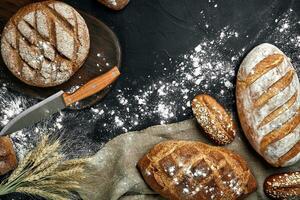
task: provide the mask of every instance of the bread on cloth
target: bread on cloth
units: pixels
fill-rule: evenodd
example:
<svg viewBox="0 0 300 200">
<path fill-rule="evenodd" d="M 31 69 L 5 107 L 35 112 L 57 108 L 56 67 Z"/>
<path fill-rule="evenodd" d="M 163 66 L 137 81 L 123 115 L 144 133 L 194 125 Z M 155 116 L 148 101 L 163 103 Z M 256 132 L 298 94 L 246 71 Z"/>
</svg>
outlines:
<svg viewBox="0 0 300 200">
<path fill-rule="evenodd" d="M 256 151 L 268 162 L 272 165 L 277 167 L 282 166 L 289 166 L 300 160 L 300 86 L 298 77 L 296 72 L 288 57 L 283 52 L 273 45 L 265 43 L 256 47 L 245 57 L 240 66 L 237 77 L 236 94 L 237 104 L 237 108 L 241 125 L 246 136 Z"/>
<path fill-rule="evenodd" d="M 16 156 L 11 139 L 9 137 L 5 136 L 6 137 L 0 137 L 0 175 L 3 175 L 12 170 L 17 166 L 17 160 Z"/>
<path fill-rule="evenodd" d="M 214 199 L 216 200 L 241 199 L 256 190 L 257 185 L 254 177 L 250 171 L 245 160 L 233 152 L 224 148 L 207 145 L 201 142 L 193 141 L 182 141 L 170 140 L 155 145 L 138 163 L 138 167 L 146 183 L 155 191 L 164 197 L 171 200 L 207 200 Z"/>
<path fill-rule="evenodd" d="M 72 7 L 62 2 L 54 1 L 44 1 L 42 2 L 34 3 L 21 8 L 7 23 L 2 34 L 1 43 L 1 51 L 3 59 L 9 70 L 18 78 L 22 81 L 32 86 L 45 87 L 55 86 L 63 83 L 69 79 L 82 65 L 87 57 L 90 46 L 90 41 L 88 28 L 82 16 Z"/>
<path fill-rule="evenodd" d="M 226 111 L 215 99 L 210 96 L 205 94 L 202 94 L 195 97 L 192 102 L 192 109 L 195 117 L 209 139 L 218 145 L 225 145 L 230 143 L 234 140 L 236 133 L 236 126 L 230 115 Z"/>
</svg>

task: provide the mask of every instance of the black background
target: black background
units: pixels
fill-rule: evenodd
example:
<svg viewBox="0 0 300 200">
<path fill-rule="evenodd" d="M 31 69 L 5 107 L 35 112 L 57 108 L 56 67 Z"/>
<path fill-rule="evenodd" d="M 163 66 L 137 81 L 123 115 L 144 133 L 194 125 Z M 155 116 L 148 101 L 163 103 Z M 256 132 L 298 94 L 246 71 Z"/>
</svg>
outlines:
<svg viewBox="0 0 300 200">
<path fill-rule="evenodd" d="M 149 85 L 153 79 L 158 80 L 163 79 L 165 74 L 164 69 L 166 67 L 168 72 L 176 69 L 173 63 L 168 63 L 169 58 L 175 59 L 180 55 L 189 51 L 198 45 L 200 41 L 204 39 L 212 40 L 219 36 L 220 29 L 227 25 L 234 28 L 240 35 L 240 39 L 236 40 L 228 40 L 216 50 L 226 59 L 241 53 L 241 49 L 245 48 L 245 52 L 239 58 L 233 67 L 237 73 L 239 64 L 245 55 L 255 46 L 263 42 L 267 42 L 274 43 L 275 39 L 280 42 L 276 45 L 292 58 L 296 67 L 298 68 L 298 59 L 299 50 L 286 44 L 287 38 L 281 40 L 276 36 L 272 37 L 273 31 L 278 25 L 274 20 L 279 18 L 291 8 L 295 14 L 291 17 L 297 21 L 300 13 L 300 1 L 294 0 L 263 0 L 218 0 L 213 1 L 205 0 L 132 0 L 126 8 L 119 12 L 112 11 L 93 0 L 79 1 L 68 1 L 68 3 L 96 17 L 104 22 L 115 32 L 119 39 L 122 50 L 122 75 L 111 93 L 99 105 L 104 104 L 113 110 L 118 110 L 124 107 L 117 102 L 115 98 L 117 90 L 121 90 L 124 88 L 129 88 L 126 92 L 129 97 L 134 94 L 143 85 Z M 112 124 L 111 118 L 99 118 L 93 126 L 88 125 L 90 136 L 97 141 L 106 141 L 119 134 L 126 131 L 112 127 L 111 130 L 103 128 L 102 123 Z M 140 124 L 129 130 L 139 130 L 149 126 L 159 124 L 161 119 L 156 115 L 152 115 L 139 120 Z M 234 87 L 229 93 L 228 97 L 219 97 L 219 101 L 234 110 Z M 184 120 L 192 117 L 192 112 L 189 110 L 185 112 L 177 112 L 175 117 L 169 120 L 168 123 Z M 188 95 L 191 100 L 197 93 L 206 92 L 199 87 L 199 91 L 193 92 Z M 299 24 L 293 30 L 294 34 L 299 34 Z M 205 19 L 199 12 L 204 9 Z M 206 23 L 210 25 L 209 28 L 205 27 Z M 213 8 L 217 2 L 218 8 Z M 165 63 L 163 66 L 155 63 Z M 137 109 L 131 113 L 138 113 Z M 210 93 L 214 94 L 214 88 Z M 132 101 L 133 104 L 137 102 Z"/>
<path fill-rule="evenodd" d="M 103 103 L 109 108 L 117 110 L 123 107 L 115 99 L 118 90 L 128 88 L 126 96 L 134 95 L 140 86 L 149 84 L 154 80 L 163 79 L 165 72 L 164 67 L 169 71 L 174 70 L 174 65 L 167 62 L 169 58 L 176 58 L 194 48 L 204 38 L 211 40 L 219 36 L 219 30 L 228 25 L 234 28 L 240 35 L 240 40 L 228 40 L 225 44 L 218 46 L 218 51 L 223 55 L 225 59 L 229 59 L 233 56 L 241 53 L 241 49 L 245 48 L 245 53 L 239 58 L 234 67 L 237 73 L 239 63 L 247 53 L 255 46 L 263 42 L 274 42 L 274 37 L 270 37 L 277 26 L 276 19 L 291 8 L 295 11 L 293 16 L 297 22 L 300 11 L 300 1 L 294 0 L 216 0 L 211 2 L 207 0 L 131 0 L 130 4 L 122 11 L 113 11 L 103 6 L 95 0 L 66 0 L 69 4 L 98 18 L 112 29 L 118 37 L 122 48 L 122 75 L 106 98 L 96 106 L 100 107 Z M 66 128 L 74 135 L 86 132 L 88 139 L 98 143 L 105 142 L 125 131 L 121 129 L 103 129 L 102 124 L 109 124 L 113 123 L 110 118 L 101 118 L 88 123 L 84 120 L 92 117 L 89 109 L 76 112 L 77 119 L 65 120 Z M 130 130 L 139 130 L 149 126 L 159 124 L 160 120 L 158 116 L 152 115 L 139 120 L 139 124 Z M 296 59 L 300 52 L 298 49 L 290 47 L 283 39 L 277 46 L 285 51 L 294 61 L 295 65 L 299 71 L 299 65 Z M 234 112 L 234 87 L 228 96 L 217 99 L 222 103 L 229 106 Z M 168 123 L 184 120 L 192 117 L 191 110 L 184 112 L 178 112 L 174 118 L 170 119 Z M 295 34 L 299 34 L 299 25 L 293 30 Z M 205 11 L 205 20 L 200 13 L 201 9 Z M 190 99 L 197 93 L 196 92 L 188 94 Z M 165 62 L 165 66 L 155 64 Z M 72 128 L 79 125 L 81 126 L 75 130 Z M 213 8 L 217 2 L 218 8 Z M 208 29 L 205 24 L 210 24 Z M 203 92 L 199 87 L 199 92 Z"/>
</svg>

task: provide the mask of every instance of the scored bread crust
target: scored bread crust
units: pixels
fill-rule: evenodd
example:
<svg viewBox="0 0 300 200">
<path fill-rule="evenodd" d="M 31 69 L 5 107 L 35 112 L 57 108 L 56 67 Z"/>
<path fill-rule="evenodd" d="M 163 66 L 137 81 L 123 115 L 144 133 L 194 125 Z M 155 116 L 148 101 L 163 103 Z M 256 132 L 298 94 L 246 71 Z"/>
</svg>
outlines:
<svg viewBox="0 0 300 200">
<path fill-rule="evenodd" d="M 215 99 L 208 95 L 202 94 L 195 97 L 192 102 L 192 109 L 195 116 L 198 122 L 203 129 L 206 135 L 215 143 L 219 145 L 225 145 L 230 143 L 234 140 L 236 133 L 236 126 L 232 118 L 225 110 Z"/>
<path fill-rule="evenodd" d="M 250 171 L 245 160 L 233 152 L 224 148 L 207 145 L 201 142 L 189 141 L 180 141 L 170 140 L 156 145 L 139 161 L 137 166 L 146 182 L 152 189 L 168 199 L 175 200 L 207 200 L 212 199 L 229 200 L 241 199 L 256 190 L 257 185 L 254 177 Z"/>
<path fill-rule="evenodd" d="M 12 170 L 16 167 L 17 163 L 17 159 L 16 156 L 11 139 L 9 137 L 5 136 L 6 137 L 0 137 L 0 175 L 3 175 Z"/>
<path fill-rule="evenodd" d="M 278 167 L 291 165 L 300 160 L 300 86 L 298 76 L 289 59 L 285 54 L 276 47 L 270 44 L 265 43 L 254 48 L 245 58 L 241 64 L 237 77 L 236 92 L 237 108 L 241 125 L 246 136 L 251 144 L 258 153 L 268 162 L 272 165 Z"/>
<path fill-rule="evenodd" d="M 49 87 L 61 84 L 69 79 L 83 64 L 87 57 L 90 46 L 90 40 L 87 26 L 81 15 L 72 7 L 62 2 L 54 1 L 45 1 L 31 4 L 20 9 L 7 23 L 2 34 L 1 41 L 1 51 L 4 62 L 10 71 L 18 78 L 22 81 L 30 85 L 40 87 Z"/>
</svg>

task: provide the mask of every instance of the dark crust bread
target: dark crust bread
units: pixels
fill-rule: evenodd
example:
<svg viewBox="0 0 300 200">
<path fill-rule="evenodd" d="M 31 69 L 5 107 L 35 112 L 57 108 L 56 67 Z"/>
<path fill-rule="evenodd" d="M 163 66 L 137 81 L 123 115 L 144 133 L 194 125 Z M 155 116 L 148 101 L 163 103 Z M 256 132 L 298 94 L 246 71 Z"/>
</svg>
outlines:
<svg viewBox="0 0 300 200">
<path fill-rule="evenodd" d="M 40 87 L 50 87 L 59 85 L 65 82 L 82 66 L 88 55 L 90 44 L 89 32 L 86 24 L 81 15 L 72 7 L 62 2 L 54 1 L 43 1 L 27 5 L 20 9 L 7 23 L 2 34 L 1 41 L 1 51 L 4 62 L 10 71 L 19 79 L 29 85 Z"/>
<path fill-rule="evenodd" d="M 12 170 L 17 166 L 17 160 L 16 156 L 11 139 L 8 137 L 0 137 L 0 175 L 3 175 Z"/>
<path fill-rule="evenodd" d="M 300 171 L 297 171 L 293 172 L 288 172 L 284 173 L 274 174 L 266 178 L 266 179 L 264 183 L 264 191 L 267 196 L 272 199 L 285 199 L 289 200 L 289 199 L 293 200 L 300 199 Z"/>
<path fill-rule="evenodd" d="M 232 118 L 226 111 L 215 99 L 208 95 L 202 94 L 195 97 L 192 102 L 192 109 L 195 116 L 198 122 L 203 129 L 208 138 L 216 144 L 221 145 L 225 145 L 231 143 L 234 139 L 236 135 L 236 131 L 237 127 Z"/>
<path fill-rule="evenodd" d="M 101 3 L 109 8 L 113 9 L 114 10 L 120 10 L 124 8 L 129 2 L 129 0 L 97 0 Z"/>
<path fill-rule="evenodd" d="M 143 157 L 140 160 L 137 165 L 146 183 L 155 191 L 167 199 L 176 200 L 207 200 L 212 199 L 229 200 L 242 199 L 252 192 L 256 190 L 257 185 L 254 177 L 247 166 L 246 161 L 232 151 L 219 147 L 215 147 L 207 145 L 201 142 L 187 141 L 180 141 L 170 140 L 156 145 Z"/>
</svg>

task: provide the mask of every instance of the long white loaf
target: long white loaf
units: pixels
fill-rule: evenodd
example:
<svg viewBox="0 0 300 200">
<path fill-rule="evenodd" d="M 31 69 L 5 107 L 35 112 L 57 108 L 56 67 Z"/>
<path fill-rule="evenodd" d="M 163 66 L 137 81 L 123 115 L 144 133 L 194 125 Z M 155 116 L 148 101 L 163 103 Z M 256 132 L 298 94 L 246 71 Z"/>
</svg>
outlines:
<svg viewBox="0 0 300 200">
<path fill-rule="evenodd" d="M 261 155 L 273 166 L 286 166 L 294 164 L 300 160 L 300 86 L 297 74 L 288 57 L 283 52 L 273 45 L 265 43 L 254 48 L 245 58 L 241 64 L 237 78 L 237 85 L 236 94 L 238 111 L 241 124 L 246 136 L 256 151 Z"/>
</svg>

